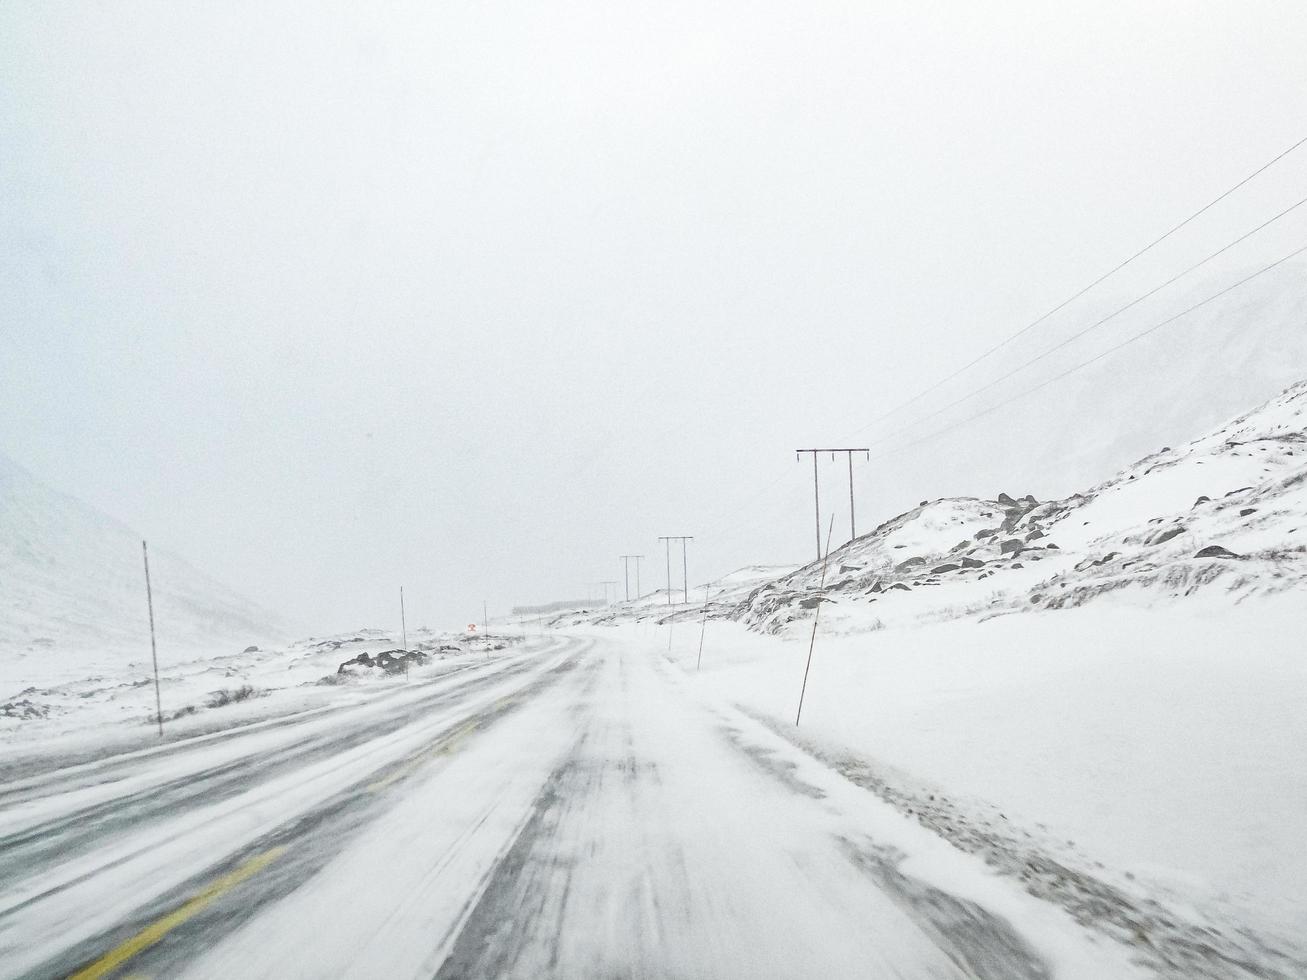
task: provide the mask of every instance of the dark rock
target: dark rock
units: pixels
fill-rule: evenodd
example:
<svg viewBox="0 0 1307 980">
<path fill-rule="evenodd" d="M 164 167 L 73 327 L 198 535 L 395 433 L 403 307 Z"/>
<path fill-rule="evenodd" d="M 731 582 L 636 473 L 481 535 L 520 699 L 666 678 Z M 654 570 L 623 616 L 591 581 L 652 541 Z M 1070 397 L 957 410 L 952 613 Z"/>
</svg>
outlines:
<svg viewBox="0 0 1307 980">
<path fill-rule="evenodd" d="M 252 653 L 259 652 L 259 647 L 256 645 L 250 645 L 242 651 L 246 654 Z"/>
<path fill-rule="evenodd" d="M 347 668 L 353 666 L 371 669 L 377 668 L 389 673 L 399 673 L 404 671 L 408 665 L 426 663 L 428 655 L 419 651 L 405 651 L 396 649 L 381 652 L 374 658 L 365 651 L 357 656 L 340 664 L 338 674 L 350 673 Z"/>
<path fill-rule="evenodd" d="M 1040 502 L 1030 494 L 1026 494 L 1021 500 L 1021 502 L 1032 507 L 1037 505 Z"/>
<path fill-rule="evenodd" d="M 1024 568 L 1024 564 L 1021 562 L 1014 562 L 1010 567 L 1014 569 L 1019 569 Z"/>
<path fill-rule="evenodd" d="M 801 608 L 808 609 L 816 608 L 822 601 L 830 601 L 821 596 L 814 596 L 801 600 L 799 604 Z"/>
<path fill-rule="evenodd" d="M 1211 498 L 1205 495 L 1198 497 L 1192 506 L 1196 507 L 1206 502 L 1210 502 Z"/>
<path fill-rule="evenodd" d="M 1252 487 L 1243 487 L 1229 492 L 1223 495 L 1227 497 L 1243 492 L 1247 490 L 1252 489 Z"/>
<path fill-rule="evenodd" d="M 1023 542 L 1015 538 L 1011 538 L 1001 542 L 1000 549 L 1001 554 L 1019 554 L 1024 548 Z"/>
<path fill-rule="evenodd" d="M 903 583 L 896 583 L 889 587 L 892 590 L 910 591 L 911 590 L 909 586 Z"/>
<path fill-rule="evenodd" d="M 1039 594 L 1035 594 L 1030 597 L 1030 601 L 1035 604 L 1042 602 L 1043 596 Z"/>
<path fill-rule="evenodd" d="M 914 557 L 906 560 L 895 566 L 895 572 L 901 572 L 906 571 L 915 566 L 924 565 L 925 559 L 921 557 Z"/>
<path fill-rule="evenodd" d="M 928 505 L 928 501 L 924 500 L 920 501 L 918 506 L 920 507 L 924 507 Z"/>
<path fill-rule="evenodd" d="M 1037 528 L 1030 531 L 1025 537 L 1025 541 L 1029 542 L 1030 541 L 1037 540 L 1044 537 L 1045 533 Z"/>
<path fill-rule="evenodd" d="M 946 563 L 936 567 L 931 572 L 932 575 L 945 573 L 957 570 L 961 567 L 960 565 L 951 563 Z"/>
<path fill-rule="evenodd" d="M 1056 545 L 1055 543 L 1049 542 L 1044 547 L 1048 550 L 1060 550 L 1060 546 Z"/>
<path fill-rule="evenodd" d="M 985 540 L 998 534 L 1000 529 L 992 529 L 982 530 L 976 533 L 973 537 L 977 540 Z"/>
<path fill-rule="evenodd" d="M 1204 547 L 1193 556 L 1196 558 L 1237 558 L 1241 556 L 1221 546 L 1215 545 Z"/>
<path fill-rule="evenodd" d="M 1160 544 L 1186 532 L 1186 528 L 1181 525 L 1176 525 L 1161 532 L 1152 539 L 1151 544 Z"/>
<path fill-rule="evenodd" d="M 846 574 L 850 572 L 854 572 L 862 570 L 857 566 L 841 565 L 838 574 Z"/>
<path fill-rule="evenodd" d="M 1256 512 L 1257 508 L 1245 508 L 1241 510 L 1239 516 L 1244 517 Z"/>
<path fill-rule="evenodd" d="M 979 568 L 985 565 L 985 561 L 978 559 L 967 557 L 962 559 L 961 563 L 963 568 Z"/>
<path fill-rule="evenodd" d="M 1005 493 L 1001 492 L 996 498 L 996 502 L 1003 506 L 1008 507 L 1016 505 L 1017 501 Z"/>
<path fill-rule="evenodd" d="M 883 591 L 883 587 L 880 581 L 878 579 L 871 587 L 869 591 L 871 593 L 880 593 Z"/>
</svg>

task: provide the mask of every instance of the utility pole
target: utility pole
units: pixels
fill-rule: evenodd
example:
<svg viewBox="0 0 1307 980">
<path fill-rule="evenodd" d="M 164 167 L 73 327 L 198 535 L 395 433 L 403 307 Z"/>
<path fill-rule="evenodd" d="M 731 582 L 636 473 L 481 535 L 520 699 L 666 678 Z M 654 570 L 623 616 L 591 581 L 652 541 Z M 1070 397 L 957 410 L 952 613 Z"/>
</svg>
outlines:
<svg viewBox="0 0 1307 980">
<path fill-rule="evenodd" d="M 619 557 L 623 560 L 624 566 L 625 592 L 625 599 L 629 602 L 631 597 L 629 587 L 630 583 L 629 568 L 630 559 L 636 560 L 637 576 L 637 593 L 636 598 L 639 599 L 639 560 L 645 556 L 639 555 L 623 555 Z"/>
<path fill-rule="evenodd" d="M 483 599 L 483 632 L 488 633 L 488 620 L 487 601 Z"/>
<path fill-rule="evenodd" d="M 601 583 L 604 587 L 604 599 L 605 605 L 609 605 L 608 594 L 608 587 L 609 585 L 613 586 L 613 591 L 614 599 L 615 601 L 616 591 L 615 587 L 618 583 L 614 580 L 606 580 Z"/>
<path fill-rule="evenodd" d="M 163 722 L 161 708 L 161 700 L 157 658 L 157 651 L 152 601 L 152 594 L 149 571 L 147 542 L 143 540 L 142 544 L 146 584 L 147 588 L 147 604 L 149 612 L 149 620 L 151 636 L 152 657 L 156 692 L 156 717 L 158 725 L 159 736 L 163 738 Z"/>
<path fill-rule="evenodd" d="M 686 550 L 686 544 L 689 540 L 693 540 L 693 536 L 678 535 L 680 536 L 660 536 L 658 540 L 664 540 L 666 553 L 667 573 L 668 605 L 672 605 L 670 579 L 670 542 L 675 539 L 681 542 L 683 554 L 683 584 L 686 604 L 688 601 L 688 562 Z"/>
<path fill-rule="evenodd" d="M 805 453 L 812 453 L 814 482 L 814 499 L 817 559 L 822 559 L 822 543 L 820 531 L 820 515 L 817 454 L 829 452 L 833 461 L 836 453 L 846 453 L 848 460 L 850 507 L 851 540 L 856 537 L 856 528 L 855 521 L 852 458 L 852 452 L 864 452 L 869 460 L 869 448 L 840 448 L 836 449 L 796 449 L 796 461 Z"/>
</svg>

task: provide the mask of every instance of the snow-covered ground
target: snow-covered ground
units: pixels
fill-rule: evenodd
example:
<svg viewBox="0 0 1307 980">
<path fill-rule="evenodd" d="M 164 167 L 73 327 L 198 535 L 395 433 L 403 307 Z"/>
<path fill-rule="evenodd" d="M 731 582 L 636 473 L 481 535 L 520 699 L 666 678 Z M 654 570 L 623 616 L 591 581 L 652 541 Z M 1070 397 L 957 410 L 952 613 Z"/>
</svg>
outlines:
<svg viewBox="0 0 1307 980">
<path fill-rule="evenodd" d="M 616 607 L 599 616 L 558 617 L 560 625 L 651 637 L 691 674 L 692 683 L 766 721 L 965 849 L 981 851 L 1037 893 L 1072 908 L 1113 934 L 1155 930 L 1149 942 L 1166 944 L 1167 922 L 1185 922 L 1219 937 L 1222 951 L 1254 975 L 1307 971 L 1307 847 L 1307 663 L 1301 652 L 1307 617 L 1307 383 L 1299 383 L 1268 403 L 1185 445 L 1161 450 L 1087 491 L 1056 502 L 1012 495 L 928 501 L 831 553 L 827 562 L 751 581 L 746 596 L 709 597 L 702 667 L 697 669 L 703 600 L 671 607 Z M 819 614 L 816 650 L 800 729 L 793 726 L 813 620 Z M 1103 915 L 1093 909 L 1101 888 L 1139 908 L 1130 915 Z"/>
<path fill-rule="evenodd" d="M 406 675 L 397 660 L 388 670 L 377 662 L 379 655 L 400 656 L 401 637 L 384 630 L 368 629 L 213 656 L 160 657 L 160 696 L 166 739 L 177 739 L 279 716 L 370 700 L 383 689 L 410 678 L 430 678 L 496 657 L 522 640 L 520 631 L 480 635 L 438 633 L 422 628 L 409 632 L 410 668 Z M 106 753 L 156 743 L 154 674 L 147 659 L 102 658 L 90 675 L 71 680 L 22 677 L 27 686 L 15 691 L 17 679 L 7 674 L 0 677 L 9 686 L 0 690 L 0 772 L 33 764 L 33 757 Z"/>
<path fill-rule="evenodd" d="M 446 675 L 395 682 L 374 700 L 51 770 L 1 784 L 0 975 L 137 974 L 206 977 L 472 977 L 684 976 L 733 977 L 882 976 L 1032 980 L 1147 976 L 1135 950 L 1105 940 L 903 815 L 744 714 L 697 690 L 644 638 L 525 637 L 520 647 Z"/>
<path fill-rule="evenodd" d="M 1139 898 L 1154 897 L 1236 938 L 1236 929 L 1249 926 L 1307 963 L 1307 900 L 1301 883 L 1307 879 L 1307 712 L 1307 671 L 1300 640 L 1307 632 L 1307 594 L 1299 592 L 1249 604 L 1224 603 L 1160 611 L 1113 599 L 1091 608 L 883 630 L 855 637 L 818 635 L 798 737 L 824 755 L 861 761 L 897 795 L 904 810 L 916 809 L 932 824 L 963 821 L 971 832 L 994 836 L 996 848 L 1030 848 Z M 698 629 L 673 628 L 670 654 L 689 672 L 692 682 L 792 733 L 808 647 L 806 638 L 760 636 L 733 623 L 709 621 L 698 672 Z M 667 628 L 628 624 L 627 631 L 665 634 Z"/>
<path fill-rule="evenodd" d="M 825 566 L 752 566 L 689 590 L 657 590 L 634 602 L 555 613 L 488 637 L 410 631 L 401 670 L 402 638 L 384 629 L 244 645 L 233 641 L 258 619 L 219 619 L 236 633 L 204 642 L 205 582 L 163 596 L 178 611 L 161 658 L 164 741 L 153 730 L 154 695 L 144 634 L 124 611 L 138 588 L 118 556 L 127 537 L 20 479 L 4 558 L 18 570 L 4 595 L 21 613 L 0 642 L 0 821 L 0 973 L 54 975 L 128 951 L 134 966 L 171 975 L 674 975 L 1082 977 L 1291 978 L 1307 975 L 1307 712 L 1307 541 L 1307 382 L 1188 444 L 1162 449 L 1085 492 L 1051 502 L 1013 495 L 928 501 L 831 553 Z M 234 894 L 166 944 L 133 945 L 218 886 Z M 101 629 L 88 602 L 99 592 L 120 596 Z M 814 625 L 817 639 L 799 726 L 794 723 Z M 62 591 L 59 564 L 84 567 L 79 588 Z M 52 644 L 34 643 L 40 622 L 64 630 Z M 83 528 L 71 545 L 51 528 Z"/>
</svg>

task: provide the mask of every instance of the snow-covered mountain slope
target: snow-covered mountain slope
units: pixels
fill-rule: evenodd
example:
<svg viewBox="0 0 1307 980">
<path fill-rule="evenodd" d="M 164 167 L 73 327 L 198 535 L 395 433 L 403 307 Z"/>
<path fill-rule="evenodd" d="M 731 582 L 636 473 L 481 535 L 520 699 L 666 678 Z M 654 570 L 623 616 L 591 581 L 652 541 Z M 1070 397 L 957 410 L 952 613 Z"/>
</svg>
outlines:
<svg viewBox="0 0 1307 980">
<path fill-rule="evenodd" d="M 967 373 L 912 409 L 866 429 L 845 433 L 852 440 L 839 445 L 871 445 L 874 455 L 899 449 L 871 467 L 870 479 L 860 482 L 859 513 L 900 513 L 922 498 L 964 495 L 983 487 L 1018 488 L 1043 500 L 1060 498 L 1091 484 L 1165 445 L 1175 446 L 1270 398 L 1307 374 L 1307 259 L 1298 258 L 1029 396 L 1011 400 L 1014 396 L 1190 307 L 1255 270 L 1255 265 L 1241 266 L 1195 279 L 1187 290 L 1166 290 L 1076 342 L 1056 350 L 1060 340 L 1123 305 L 1149 284 L 1146 278 L 1073 305 L 1030 334 L 996 354 L 978 374 Z M 931 414 L 989 378 L 998 378 L 1045 350 L 1051 353 L 1037 365 L 936 416 Z M 982 410 L 987 413 L 976 424 L 953 426 L 957 421 Z M 914 382 L 920 388 L 935 379 L 923 375 Z M 921 425 L 908 424 L 920 414 L 929 416 Z"/>
<path fill-rule="evenodd" d="M 719 616 L 735 608 L 760 586 L 795 571 L 795 565 L 750 565 L 735 570 L 709 582 L 690 587 L 688 591 L 678 588 L 661 588 L 635 599 L 616 603 L 595 609 L 579 607 L 562 611 L 550 618 L 551 625 L 562 626 L 584 623 L 611 623 L 632 619 L 661 619 L 671 615 L 696 616 L 702 614 L 706 600 L 711 615 Z"/>
<path fill-rule="evenodd" d="M 149 634 L 142 562 L 141 536 L 82 502 L 47 487 L 19 466 L 0 454 L 0 669 L 8 687 L 22 687 L 25 680 L 45 682 L 62 677 L 83 677 L 105 658 L 149 657 Z M 282 633 L 277 618 L 164 550 L 150 550 L 156 624 L 161 651 L 232 652 Z"/>
<path fill-rule="evenodd" d="M 1128 467 L 1104 483 L 1066 499 L 1042 502 L 1029 495 L 929 500 L 830 553 L 824 589 L 820 562 L 759 584 L 732 609 L 713 610 L 769 633 L 811 616 L 819 600 L 827 603 L 822 619 L 832 626 L 862 627 L 1080 605 L 1106 593 L 1145 589 L 1156 598 L 1181 597 L 1206 588 L 1238 601 L 1252 594 L 1278 592 L 1307 580 L 1307 382 L 1297 383 L 1264 405 L 1179 448 L 1166 447 Z"/>
</svg>

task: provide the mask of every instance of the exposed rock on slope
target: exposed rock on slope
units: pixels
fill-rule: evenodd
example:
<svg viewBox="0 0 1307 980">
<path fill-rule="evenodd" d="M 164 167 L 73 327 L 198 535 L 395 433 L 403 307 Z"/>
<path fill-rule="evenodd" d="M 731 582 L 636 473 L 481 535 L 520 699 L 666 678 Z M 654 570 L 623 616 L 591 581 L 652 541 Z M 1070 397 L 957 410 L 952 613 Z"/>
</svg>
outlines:
<svg viewBox="0 0 1307 980">
<path fill-rule="evenodd" d="M 760 585 L 726 614 L 762 631 L 777 632 L 827 599 L 822 617 L 851 618 L 858 608 L 875 604 L 874 626 L 884 617 L 899 620 L 926 620 L 1027 609 L 1075 607 L 1107 592 L 1142 587 L 1172 598 L 1215 586 L 1236 597 L 1282 590 L 1307 578 L 1307 382 L 1298 383 L 1263 406 L 1180 448 L 1164 448 L 1082 494 L 1047 502 L 1000 493 L 991 499 L 955 498 L 928 501 L 831 553 L 825 589 L 818 595 L 822 569 L 817 561 Z"/>
</svg>

